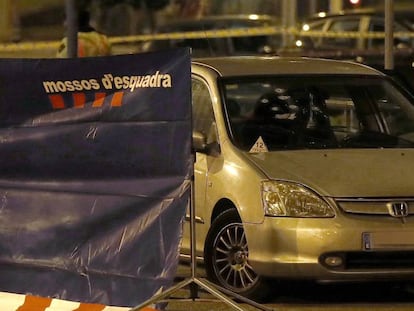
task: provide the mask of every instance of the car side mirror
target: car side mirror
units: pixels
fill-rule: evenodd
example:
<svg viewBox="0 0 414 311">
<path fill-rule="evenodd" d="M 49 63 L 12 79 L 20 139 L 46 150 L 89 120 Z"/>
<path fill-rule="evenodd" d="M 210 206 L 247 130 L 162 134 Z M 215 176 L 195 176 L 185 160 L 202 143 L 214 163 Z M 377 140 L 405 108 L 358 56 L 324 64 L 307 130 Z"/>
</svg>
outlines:
<svg viewBox="0 0 414 311">
<path fill-rule="evenodd" d="M 202 133 L 197 131 L 193 131 L 192 136 L 193 143 L 193 147 L 196 152 L 203 152 L 205 151 L 207 146 L 206 139 L 206 135 L 205 135 Z"/>
<path fill-rule="evenodd" d="M 276 53 L 276 50 L 272 47 L 269 45 L 264 45 L 259 47 L 257 52 L 260 54 L 265 55 L 272 55 Z"/>
<path fill-rule="evenodd" d="M 208 154 L 214 156 L 218 155 L 220 152 L 220 147 L 217 141 L 211 142 L 212 143 L 207 143 L 207 136 L 204 134 L 198 131 L 193 131 L 192 137 L 193 143 L 193 147 L 195 151 L 195 152 L 199 152 Z"/>
</svg>

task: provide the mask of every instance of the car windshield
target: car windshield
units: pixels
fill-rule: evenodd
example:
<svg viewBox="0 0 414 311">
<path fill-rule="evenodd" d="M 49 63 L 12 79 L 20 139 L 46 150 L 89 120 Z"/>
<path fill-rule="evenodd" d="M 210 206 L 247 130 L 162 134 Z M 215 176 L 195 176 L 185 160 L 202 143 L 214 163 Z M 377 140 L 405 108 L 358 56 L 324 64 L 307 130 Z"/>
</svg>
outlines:
<svg viewBox="0 0 414 311">
<path fill-rule="evenodd" d="M 412 99 L 387 79 L 380 77 L 354 76 L 308 76 L 260 77 L 223 80 L 225 99 L 224 109 L 226 113 L 229 133 L 235 145 L 241 149 L 252 152 L 261 152 L 292 149 L 364 148 L 414 148 L 414 109 Z"/>
</svg>

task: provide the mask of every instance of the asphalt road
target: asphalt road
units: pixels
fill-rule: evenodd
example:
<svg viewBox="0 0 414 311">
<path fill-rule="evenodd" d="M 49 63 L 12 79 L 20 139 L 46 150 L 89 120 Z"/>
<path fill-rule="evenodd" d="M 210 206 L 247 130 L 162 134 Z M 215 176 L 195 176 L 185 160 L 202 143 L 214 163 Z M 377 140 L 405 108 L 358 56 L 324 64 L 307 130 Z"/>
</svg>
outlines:
<svg viewBox="0 0 414 311">
<path fill-rule="evenodd" d="M 382 283 L 350 284 L 318 284 L 302 282 L 296 283 L 284 283 L 282 287 L 275 287 L 274 294 L 268 302 L 259 305 L 259 308 L 236 300 L 222 292 L 218 292 L 229 298 L 232 303 L 236 304 L 236 309 L 214 296 L 204 287 L 199 287 L 192 295 L 188 286 L 181 288 L 175 287 L 166 307 L 166 311 L 205 311 L 209 310 L 216 311 L 242 310 L 253 311 L 251 310 L 297 311 L 301 310 L 308 311 L 386 311 L 414 310 L 414 286 L 409 286 L 392 282 Z M 180 265 L 177 274 L 176 282 L 188 281 L 193 285 L 190 266 Z M 196 279 L 204 284 L 204 269 L 200 266 L 196 271 Z"/>
</svg>

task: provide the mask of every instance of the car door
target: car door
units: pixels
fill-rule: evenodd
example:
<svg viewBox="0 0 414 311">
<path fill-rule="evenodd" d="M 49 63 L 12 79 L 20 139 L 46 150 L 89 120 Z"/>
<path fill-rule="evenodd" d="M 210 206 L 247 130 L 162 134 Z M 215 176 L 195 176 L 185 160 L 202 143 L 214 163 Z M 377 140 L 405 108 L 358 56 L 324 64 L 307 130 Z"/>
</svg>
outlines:
<svg viewBox="0 0 414 311">
<path fill-rule="evenodd" d="M 196 229 L 197 233 L 196 237 L 197 245 L 196 249 L 200 250 L 196 255 L 202 255 L 202 250 L 204 246 L 204 239 L 209 226 L 209 219 L 210 212 L 206 206 L 206 191 L 209 187 L 208 174 L 209 168 L 216 159 L 216 158 L 207 152 L 196 152 L 196 157 L 194 165 L 194 191 L 195 217 Z M 207 144 L 211 144 L 217 141 L 216 126 L 209 87 L 205 81 L 197 77 L 192 77 L 192 104 L 193 126 L 193 132 L 198 132 L 205 136 Z M 184 238 L 182 246 L 182 253 L 187 253 L 190 249 L 190 242 L 188 238 L 190 235 L 189 226 L 184 226 Z M 188 210 L 186 219 L 189 220 L 190 215 Z"/>
</svg>

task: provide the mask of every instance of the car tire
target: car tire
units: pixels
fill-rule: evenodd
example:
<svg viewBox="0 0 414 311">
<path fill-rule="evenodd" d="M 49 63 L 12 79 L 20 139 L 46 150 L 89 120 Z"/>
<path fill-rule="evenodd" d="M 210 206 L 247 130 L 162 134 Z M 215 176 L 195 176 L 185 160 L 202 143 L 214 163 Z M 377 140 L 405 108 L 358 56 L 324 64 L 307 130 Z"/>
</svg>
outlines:
<svg viewBox="0 0 414 311">
<path fill-rule="evenodd" d="M 223 212 L 214 220 L 207 235 L 206 240 L 204 254 L 204 261 L 208 280 L 231 291 L 249 299 L 262 302 L 266 299 L 268 292 L 268 284 L 262 277 L 258 275 L 250 265 L 248 261 L 248 247 L 242 223 L 237 211 L 234 208 Z"/>
</svg>

